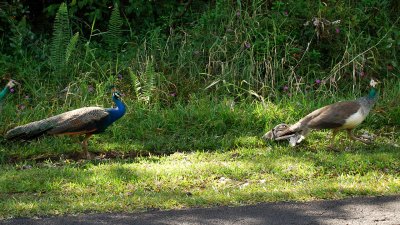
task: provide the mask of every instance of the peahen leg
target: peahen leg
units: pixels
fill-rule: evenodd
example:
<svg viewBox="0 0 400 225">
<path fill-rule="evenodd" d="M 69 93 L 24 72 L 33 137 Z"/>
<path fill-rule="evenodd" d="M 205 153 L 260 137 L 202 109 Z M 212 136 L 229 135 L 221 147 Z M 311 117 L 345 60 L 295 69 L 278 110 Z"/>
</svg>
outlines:
<svg viewBox="0 0 400 225">
<path fill-rule="evenodd" d="M 335 149 L 335 139 L 337 132 L 338 134 L 338 129 L 333 129 L 332 132 L 331 142 L 329 146 L 329 148 L 334 149 Z"/>
<path fill-rule="evenodd" d="M 299 143 L 305 139 L 305 137 L 309 134 L 310 130 L 308 127 L 305 127 L 301 132 L 300 134 L 300 138 L 298 139 L 296 143 Z"/>
<path fill-rule="evenodd" d="M 89 138 L 93 135 L 91 134 L 86 134 L 86 135 L 83 141 L 82 140 L 82 145 L 84 156 L 88 159 L 92 158 L 91 157 L 89 152 L 88 151 L 88 142 Z"/>
<path fill-rule="evenodd" d="M 359 141 L 365 144 L 370 144 L 370 142 L 362 139 L 358 137 L 357 137 L 352 133 L 352 129 L 347 129 L 347 132 L 348 136 L 351 140 L 358 141 Z"/>
</svg>

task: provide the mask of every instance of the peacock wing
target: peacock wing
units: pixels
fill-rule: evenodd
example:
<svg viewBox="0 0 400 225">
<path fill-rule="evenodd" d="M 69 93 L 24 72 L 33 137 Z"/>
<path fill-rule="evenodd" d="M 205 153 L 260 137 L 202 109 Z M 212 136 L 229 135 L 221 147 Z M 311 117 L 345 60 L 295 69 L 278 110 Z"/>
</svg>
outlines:
<svg viewBox="0 0 400 225">
<path fill-rule="evenodd" d="M 51 129 L 47 131 L 47 134 L 53 135 L 64 134 L 80 134 L 91 133 L 97 130 L 99 125 L 102 121 L 106 119 L 109 114 L 103 108 L 97 107 L 86 107 L 67 112 L 59 115 L 59 119 L 56 125 Z"/>
<path fill-rule="evenodd" d="M 342 127 L 346 123 L 346 119 L 357 112 L 361 106 L 357 101 L 347 101 L 343 102 L 340 102 L 324 107 L 318 115 L 308 121 L 307 126 L 313 129 L 333 129 Z"/>
</svg>

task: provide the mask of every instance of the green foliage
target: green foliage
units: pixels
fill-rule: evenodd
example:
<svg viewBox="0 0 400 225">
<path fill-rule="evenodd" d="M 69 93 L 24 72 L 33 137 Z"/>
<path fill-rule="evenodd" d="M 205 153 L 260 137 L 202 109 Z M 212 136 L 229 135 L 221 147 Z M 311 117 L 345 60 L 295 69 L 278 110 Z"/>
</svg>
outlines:
<svg viewBox="0 0 400 225">
<path fill-rule="evenodd" d="M 34 39 L 35 35 L 30 28 L 30 24 L 26 20 L 26 16 L 28 9 L 19 1 L 14 1 L 10 3 L 4 2 L 0 3 L 0 22 L 3 26 L 0 26 L 0 47 L 5 53 L 10 52 L 14 54 L 19 57 L 24 57 L 27 51 L 27 47 L 31 46 Z"/>
<path fill-rule="evenodd" d="M 61 71 L 65 69 L 67 57 L 69 58 L 68 54 L 66 54 L 66 49 L 70 42 L 71 44 L 71 32 L 69 22 L 67 6 L 65 3 L 62 3 L 59 8 L 56 15 L 53 27 L 53 35 L 50 47 L 50 55 L 51 65 L 54 71 Z"/>
<path fill-rule="evenodd" d="M 141 84 L 137 75 L 133 72 L 131 68 L 128 68 L 128 71 L 131 79 L 131 83 L 133 91 L 133 95 L 137 97 L 139 99 L 140 99 L 141 91 Z"/>
<path fill-rule="evenodd" d="M 77 22 L 72 24 L 84 32 L 90 27 L 81 24 L 82 20 L 91 25 L 95 20 L 100 30 L 106 30 L 108 26 L 109 20 L 111 13 L 110 9 L 117 3 L 120 7 L 121 13 L 125 19 L 123 22 L 125 27 L 134 27 L 131 34 L 138 34 L 143 35 L 150 31 L 156 27 L 162 27 L 166 30 L 171 25 L 191 23 L 197 16 L 197 14 L 205 10 L 208 6 L 209 2 L 204 0 L 198 1 L 183 1 L 169 0 L 159 1 L 137 0 L 122 1 L 114 0 L 100 0 L 96 1 L 90 0 L 80 0 L 78 1 L 71 1 L 68 5 L 70 14 L 73 21 Z M 48 2 L 50 3 L 44 3 L 44 8 L 43 10 L 48 18 L 53 18 L 60 4 L 58 3 Z M 43 13 L 38 10 L 37 14 Z"/>
<path fill-rule="evenodd" d="M 139 102 L 141 102 L 145 104 L 149 104 L 156 99 L 152 99 L 157 96 L 156 95 L 155 90 L 157 89 L 156 84 L 156 78 L 157 74 L 154 70 L 153 60 L 148 60 L 145 66 L 145 68 L 144 72 L 139 75 L 141 76 L 135 75 L 137 74 L 132 71 L 132 68 L 128 68 L 128 71 L 131 79 L 133 92 Z"/>
<path fill-rule="evenodd" d="M 112 51 L 114 51 L 118 52 L 122 41 L 122 31 L 121 26 L 122 28 L 123 23 L 122 19 L 120 15 L 118 4 L 115 4 L 113 9 L 111 15 L 108 26 L 108 31 L 105 36 L 105 40 L 107 44 Z"/>
<path fill-rule="evenodd" d="M 65 62 L 68 63 L 70 58 L 72 54 L 76 49 L 76 46 L 78 42 L 79 38 L 79 33 L 77 32 L 70 40 L 70 41 L 66 49 L 66 51 Z"/>
</svg>

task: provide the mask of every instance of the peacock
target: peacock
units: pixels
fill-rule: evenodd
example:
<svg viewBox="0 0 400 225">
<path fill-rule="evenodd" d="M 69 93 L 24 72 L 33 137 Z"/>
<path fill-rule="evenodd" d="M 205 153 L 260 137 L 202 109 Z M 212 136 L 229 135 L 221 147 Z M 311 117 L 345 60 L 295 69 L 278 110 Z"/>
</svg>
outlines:
<svg viewBox="0 0 400 225">
<path fill-rule="evenodd" d="M 10 91 L 15 85 L 20 84 L 14 80 L 9 80 L 9 81 L 4 88 L 0 93 L 0 103 Z"/>
<path fill-rule="evenodd" d="M 90 159 L 90 155 L 88 151 L 88 140 L 92 135 L 104 132 L 106 128 L 122 117 L 126 112 L 126 106 L 121 100 L 121 94 L 118 92 L 113 92 L 112 99 L 116 106 L 115 108 L 85 107 L 66 112 L 43 120 L 32 122 L 28 124 L 16 127 L 8 131 L 4 137 L 8 140 L 30 140 L 45 135 L 85 135 L 81 144 L 83 149 L 84 156 Z"/>
<path fill-rule="evenodd" d="M 285 124 L 281 124 L 277 126 L 280 130 L 276 132 L 273 130 L 267 133 L 263 137 L 263 139 L 273 139 L 277 140 L 281 137 L 294 137 L 289 135 L 295 134 L 295 144 L 300 142 L 305 139 L 306 135 L 310 132 L 311 129 L 332 129 L 332 135 L 330 147 L 334 148 L 335 135 L 342 130 L 346 130 L 349 138 L 352 140 L 356 140 L 364 143 L 368 143 L 370 142 L 354 135 L 353 130 L 355 127 L 362 123 L 369 113 L 377 99 L 377 91 L 375 87 L 378 83 L 378 82 L 371 78 L 370 85 L 371 88 L 368 95 L 357 99 L 353 101 L 348 101 L 338 102 L 318 109 L 312 112 L 294 124 L 289 126 Z"/>
</svg>

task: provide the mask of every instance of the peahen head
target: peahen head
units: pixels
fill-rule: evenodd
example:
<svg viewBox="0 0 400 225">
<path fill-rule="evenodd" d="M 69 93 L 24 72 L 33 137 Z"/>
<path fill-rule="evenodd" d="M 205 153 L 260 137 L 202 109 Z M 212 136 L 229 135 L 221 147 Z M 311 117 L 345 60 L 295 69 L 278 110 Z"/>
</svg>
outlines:
<svg viewBox="0 0 400 225">
<path fill-rule="evenodd" d="M 369 93 L 368 96 L 369 99 L 375 99 L 377 95 L 377 93 L 376 86 L 377 86 L 379 82 L 373 79 L 371 79 L 370 84 L 371 88 Z"/>
<path fill-rule="evenodd" d="M 8 83 L 6 85 L 7 87 L 11 89 L 12 88 L 16 86 L 14 85 L 20 85 L 20 83 L 18 83 L 18 82 L 14 80 L 12 80 L 8 81 Z"/>
<path fill-rule="evenodd" d="M 14 80 L 8 80 L 10 81 L 6 84 L 6 88 L 7 87 L 10 89 L 17 85 L 19 85 L 19 83 Z"/>
<path fill-rule="evenodd" d="M 19 83 L 13 80 L 9 80 L 9 81 L 6 85 L 4 89 L 0 92 L 0 102 L 11 90 L 12 92 L 12 88 L 16 85 L 19 85 Z"/>
</svg>

